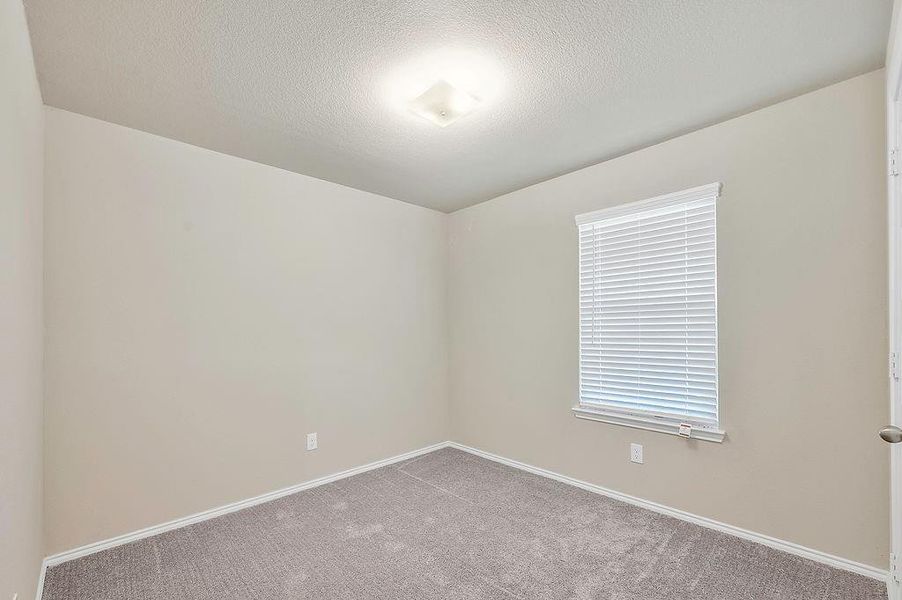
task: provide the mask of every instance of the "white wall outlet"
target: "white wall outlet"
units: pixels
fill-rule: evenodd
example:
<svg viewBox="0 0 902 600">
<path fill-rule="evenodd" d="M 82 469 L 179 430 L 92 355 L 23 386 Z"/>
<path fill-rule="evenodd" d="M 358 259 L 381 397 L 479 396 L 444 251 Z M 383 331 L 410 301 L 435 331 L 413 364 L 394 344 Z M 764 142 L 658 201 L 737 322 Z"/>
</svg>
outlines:
<svg viewBox="0 0 902 600">
<path fill-rule="evenodd" d="M 318 446 L 317 433 L 308 433 L 306 437 L 306 450 L 309 451 L 317 449 Z"/>
<path fill-rule="evenodd" d="M 630 461 L 636 463 L 643 464 L 643 446 L 635 443 L 630 443 Z"/>
</svg>

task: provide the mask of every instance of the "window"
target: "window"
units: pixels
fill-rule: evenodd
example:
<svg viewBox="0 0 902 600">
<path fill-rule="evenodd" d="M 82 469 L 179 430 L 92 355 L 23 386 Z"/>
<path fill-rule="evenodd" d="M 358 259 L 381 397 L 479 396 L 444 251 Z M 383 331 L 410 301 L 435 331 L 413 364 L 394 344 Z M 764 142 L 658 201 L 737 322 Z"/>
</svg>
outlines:
<svg viewBox="0 0 902 600">
<path fill-rule="evenodd" d="M 573 410 L 578 417 L 716 441 L 724 439 L 718 420 L 716 252 L 716 206 L 721 184 L 714 184 L 577 216 L 579 234 L 579 403 Z"/>
</svg>

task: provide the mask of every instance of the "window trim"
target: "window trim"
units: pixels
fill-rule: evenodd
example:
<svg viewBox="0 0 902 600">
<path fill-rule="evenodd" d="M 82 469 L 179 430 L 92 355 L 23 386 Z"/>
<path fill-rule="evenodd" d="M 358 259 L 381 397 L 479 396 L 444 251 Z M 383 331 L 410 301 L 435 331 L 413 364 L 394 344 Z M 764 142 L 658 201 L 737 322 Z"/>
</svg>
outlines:
<svg viewBox="0 0 902 600">
<path fill-rule="evenodd" d="M 640 201 L 622 204 L 591 212 L 578 215 L 574 218 L 577 226 L 605 219 L 611 219 L 642 211 L 687 203 L 707 197 L 714 196 L 715 202 L 719 201 L 722 188 L 721 182 L 717 182 Z M 576 418 L 629 427 L 679 436 L 680 423 L 685 422 L 670 416 L 656 415 L 650 412 L 633 412 L 583 405 L 578 397 L 576 405 L 571 408 Z M 690 438 L 720 443 L 724 440 L 726 433 L 721 427 L 721 399 L 719 391 L 719 344 L 715 344 L 715 368 L 718 373 L 717 382 L 717 422 L 715 426 L 692 425 Z M 715 328 L 718 320 L 717 294 L 715 292 Z M 717 284 L 716 257 L 715 259 L 715 289 Z M 578 342 L 578 356 L 581 356 Z"/>
<path fill-rule="evenodd" d="M 618 413 L 614 411 L 598 409 L 577 404 L 571 408 L 577 418 L 668 434 L 679 436 L 680 422 L 675 420 L 631 413 Z M 696 439 L 722 443 L 727 433 L 720 429 L 693 426 L 691 432 L 690 439 Z"/>
<path fill-rule="evenodd" d="M 721 182 L 717 182 L 672 193 L 666 194 L 643 200 L 621 204 L 590 212 L 577 215 L 575 219 L 577 226 L 594 222 L 603 219 L 609 219 L 632 214 L 640 211 L 677 205 L 703 199 L 713 195 L 717 201 L 720 197 L 722 188 Z"/>
</svg>

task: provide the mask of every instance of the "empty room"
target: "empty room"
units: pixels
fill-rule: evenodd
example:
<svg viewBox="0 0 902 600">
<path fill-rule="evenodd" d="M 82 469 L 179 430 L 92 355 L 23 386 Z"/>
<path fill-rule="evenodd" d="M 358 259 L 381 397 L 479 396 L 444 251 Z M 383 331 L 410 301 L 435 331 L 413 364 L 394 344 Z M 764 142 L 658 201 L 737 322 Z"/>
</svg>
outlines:
<svg viewBox="0 0 902 600">
<path fill-rule="evenodd" d="M 0 600 L 902 600 L 902 0 L 384 0 L 0 0 Z"/>
</svg>

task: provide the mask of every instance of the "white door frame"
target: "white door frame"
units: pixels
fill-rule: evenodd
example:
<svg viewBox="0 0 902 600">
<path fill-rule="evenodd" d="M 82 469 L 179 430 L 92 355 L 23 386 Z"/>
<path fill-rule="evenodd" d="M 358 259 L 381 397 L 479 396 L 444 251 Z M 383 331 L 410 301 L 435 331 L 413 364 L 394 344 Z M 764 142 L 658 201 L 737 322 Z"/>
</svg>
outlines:
<svg viewBox="0 0 902 600">
<path fill-rule="evenodd" d="M 893 173 L 902 170 L 902 156 L 898 155 L 902 147 L 902 132 L 899 127 L 902 122 L 902 22 L 902 0 L 895 0 L 886 60 L 887 165 L 889 274 L 890 416 L 892 425 L 902 426 L 902 383 L 899 376 L 902 371 L 902 192 L 901 177 Z M 888 449 L 891 454 L 891 474 L 890 556 L 889 575 L 887 584 L 889 600 L 902 600 L 902 572 L 898 567 L 902 553 L 902 444 L 891 444 Z"/>
</svg>

